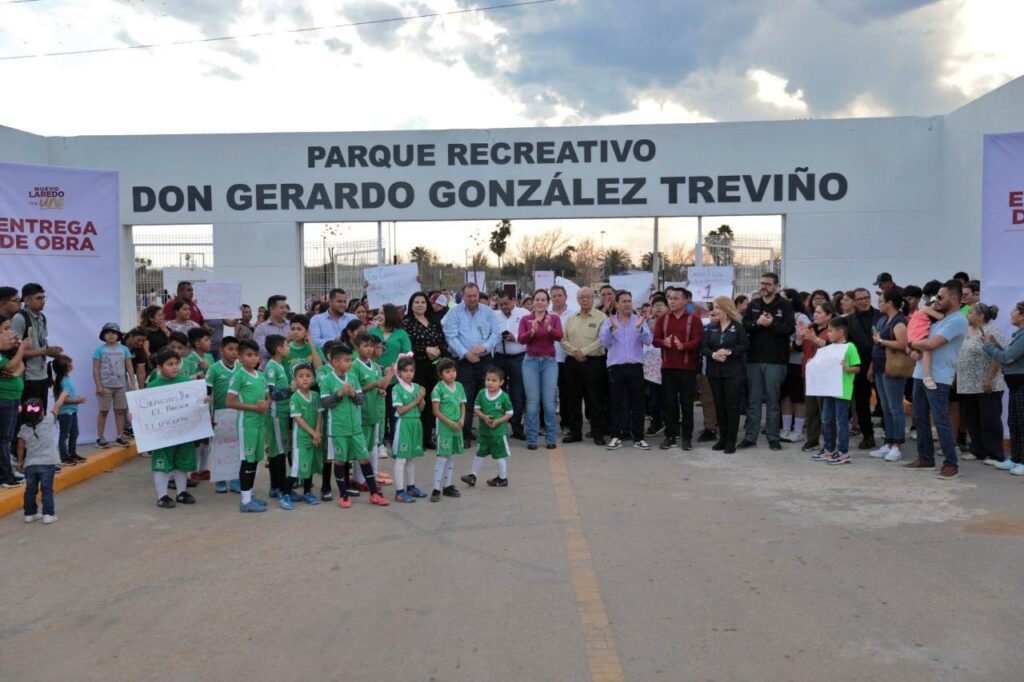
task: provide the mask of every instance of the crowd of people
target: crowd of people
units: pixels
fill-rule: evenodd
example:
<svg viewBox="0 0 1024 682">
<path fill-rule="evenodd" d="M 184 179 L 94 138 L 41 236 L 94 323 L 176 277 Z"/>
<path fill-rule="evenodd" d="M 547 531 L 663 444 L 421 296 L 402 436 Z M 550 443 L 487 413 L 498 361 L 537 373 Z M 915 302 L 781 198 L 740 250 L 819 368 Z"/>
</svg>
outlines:
<svg viewBox="0 0 1024 682">
<path fill-rule="evenodd" d="M 140 310 L 139 325 L 124 334 L 114 322 L 102 326 L 91 369 L 98 407 L 96 446 L 105 447 L 109 412 L 114 411 L 114 441 L 129 444 L 126 391 L 198 379 L 207 382 L 212 416 L 222 409 L 236 410 L 240 445 L 238 478 L 214 484 L 216 493 L 238 492 L 241 512 L 264 512 L 268 505 L 253 492 L 259 461 L 267 462 L 271 496 L 283 509 L 335 499 L 342 508 L 366 491 L 372 504 L 388 506 L 383 487 L 394 484 L 394 501 L 408 504 L 428 495 L 415 484 L 415 461 L 431 449 L 436 455 L 430 501 L 462 495 L 454 484 L 455 456 L 476 447 L 473 463 L 461 481 L 473 488 L 488 458 L 497 462 L 489 487 L 508 486 L 509 438 L 525 441 L 527 451 L 590 440 L 606 448 L 651 449 L 648 439 L 661 435 L 660 449 L 707 447 L 727 454 L 756 445 L 763 434 L 771 451 L 795 443 L 814 460 L 837 466 L 852 462 L 851 437 L 861 437 L 855 448 L 880 461 L 902 462 L 909 437 L 917 440 L 907 470 L 935 472 L 937 439 L 943 460 L 936 476 L 947 480 L 958 476 L 960 460 L 979 460 L 1024 477 L 1024 301 L 1009 313 L 1016 333 L 1006 340 L 993 324 L 1000 311 L 982 301 L 981 284 L 961 272 L 948 281 L 901 287 L 883 272 L 870 290 L 804 292 L 781 287 L 775 273 L 764 273 L 755 294 L 695 303 L 685 287 L 668 287 L 636 302 L 627 290 L 579 288 L 571 302 L 565 288 L 557 285 L 520 298 L 505 290 L 489 295 L 470 282 L 459 291 L 415 292 L 404 307 L 386 304 L 376 311 L 339 288 L 295 314 L 284 295 L 271 296 L 256 314 L 245 304 L 235 320 L 205 320 L 190 283 Z M 83 461 L 77 450 L 79 396 L 70 358 L 48 340 L 42 285 L 0 289 L 0 487 L 25 486 L 25 520 L 55 521 L 51 484 L 60 469 Z M 189 490 L 209 479 L 210 443 L 199 441 L 149 453 L 159 507 L 196 502 Z M 806 365 L 828 344 L 841 344 L 842 395 L 807 396 Z M 1004 452 L 1002 410 L 1005 392 L 1009 392 L 1010 451 Z M 381 470 L 381 461 L 393 458 L 393 478 Z M 43 490 L 42 514 L 36 507 L 36 489 Z M 320 477 L 319 496 L 312 491 L 314 474 Z M 704 417 L 698 432 L 695 409 Z"/>
</svg>

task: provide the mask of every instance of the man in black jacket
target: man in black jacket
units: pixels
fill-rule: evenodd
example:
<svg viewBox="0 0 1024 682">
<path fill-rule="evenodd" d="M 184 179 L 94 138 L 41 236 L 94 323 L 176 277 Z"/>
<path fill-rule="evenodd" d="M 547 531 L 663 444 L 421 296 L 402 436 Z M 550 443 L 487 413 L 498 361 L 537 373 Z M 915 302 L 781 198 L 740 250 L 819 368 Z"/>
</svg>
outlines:
<svg viewBox="0 0 1024 682">
<path fill-rule="evenodd" d="M 748 335 L 750 344 L 747 369 L 748 393 L 748 405 L 745 436 L 737 448 L 751 447 L 756 444 L 761 427 L 761 403 L 767 404 L 765 429 L 771 450 L 780 450 L 780 391 L 788 369 L 790 337 L 795 332 L 795 319 L 792 305 L 778 294 L 778 276 L 774 273 L 764 273 L 760 281 L 760 298 L 751 301 L 744 315 L 743 323 Z"/>
<path fill-rule="evenodd" d="M 854 290 L 855 313 L 849 317 L 849 341 L 854 344 L 861 358 L 861 369 L 854 377 L 853 400 L 862 437 L 858 449 L 871 449 L 875 447 L 870 401 L 873 385 L 868 379 L 868 373 L 871 367 L 871 351 L 873 344 L 872 331 L 882 314 L 871 305 L 871 294 L 867 289 L 859 288 Z"/>
</svg>

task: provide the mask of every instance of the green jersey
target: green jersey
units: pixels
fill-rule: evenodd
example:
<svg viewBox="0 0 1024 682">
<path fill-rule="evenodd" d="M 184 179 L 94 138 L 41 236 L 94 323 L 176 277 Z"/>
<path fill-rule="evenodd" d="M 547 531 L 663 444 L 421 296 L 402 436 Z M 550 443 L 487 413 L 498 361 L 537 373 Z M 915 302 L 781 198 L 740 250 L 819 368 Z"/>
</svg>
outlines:
<svg viewBox="0 0 1024 682">
<path fill-rule="evenodd" d="M 385 404 L 384 396 L 379 395 L 377 388 L 364 391 L 364 403 L 362 408 L 363 425 L 382 424 Z M 365 363 L 360 359 L 356 359 L 350 372 L 355 378 L 356 382 L 361 389 L 370 383 L 378 381 L 382 378 L 383 374 L 380 367 L 372 360 Z"/>
<path fill-rule="evenodd" d="M 444 381 L 439 381 L 432 390 L 431 395 L 431 402 L 438 402 L 441 414 L 453 421 L 458 421 L 461 415 L 461 406 L 467 402 L 467 399 L 462 384 L 456 381 L 453 388 L 449 388 Z"/>
<path fill-rule="evenodd" d="M 479 391 L 475 403 L 475 409 L 480 410 L 483 414 L 496 419 L 513 413 L 512 403 L 507 393 L 500 389 L 496 395 L 491 396 L 485 387 Z M 495 427 L 491 427 L 481 420 L 479 424 L 479 430 L 480 438 L 489 437 L 501 438 L 507 434 L 507 421 Z"/>
<path fill-rule="evenodd" d="M 155 377 L 147 381 L 147 388 L 151 388 L 180 383 L 190 381 L 190 379 L 180 374 L 170 379 L 165 378 L 164 376 L 157 371 Z"/>
<path fill-rule="evenodd" d="M 181 374 L 186 377 L 193 380 L 204 378 L 205 374 L 214 363 L 212 356 L 207 353 L 201 356 L 194 350 L 181 360 Z M 206 363 L 207 369 L 201 369 L 201 363 Z"/>
<path fill-rule="evenodd" d="M 8 377 L 0 376 L 0 399 L 7 400 L 21 400 L 24 389 L 24 376 L 21 374 L 15 377 Z M 8 366 L 10 360 L 6 356 L 0 355 L 0 369 Z"/>
<path fill-rule="evenodd" d="M 267 383 L 265 375 L 258 371 L 251 372 L 240 366 L 233 374 L 229 384 L 228 393 L 236 395 L 239 402 L 248 405 L 254 405 L 258 402 L 267 398 Z M 265 420 L 265 415 L 249 411 L 239 411 L 239 415 L 245 425 L 262 425 Z"/>
<path fill-rule="evenodd" d="M 311 343 L 299 346 L 289 342 L 287 347 L 288 349 L 288 354 L 284 361 L 283 366 L 289 385 L 293 377 L 293 367 L 298 364 L 303 363 L 313 366 L 313 353 L 315 352 L 325 364 L 323 352 Z"/>
<path fill-rule="evenodd" d="M 416 401 L 421 387 L 415 383 L 410 384 L 410 388 L 406 388 L 401 381 L 396 381 L 392 389 L 392 402 L 395 407 L 411 404 Z M 421 412 L 417 409 L 411 409 L 402 414 L 397 416 L 401 420 L 421 420 Z"/>
<path fill-rule="evenodd" d="M 340 437 L 362 435 L 362 417 L 360 407 L 352 397 L 346 395 L 334 406 L 325 410 L 327 415 L 327 435 L 331 437 Z M 332 370 L 319 384 L 321 397 L 334 394 L 347 384 L 351 384 L 358 395 L 362 392 L 351 371 L 342 379 Z"/>
<path fill-rule="evenodd" d="M 291 381 L 285 366 L 272 359 L 268 361 L 264 370 L 268 386 L 280 390 L 289 388 Z M 275 401 L 271 412 L 272 416 L 278 416 L 288 414 L 289 408 L 289 401 L 286 397 L 286 399 Z"/>
<path fill-rule="evenodd" d="M 212 364 L 206 374 L 206 384 L 212 388 L 212 401 L 214 410 L 226 409 L 226 399 L 230 380 L 236 369 L 239 365 L 237 364 L 229 369 L 222 360 Z"/>
<path fill-rule="evenodd" d="M 308 397 L 302 395 L 300 391 L 296 391 L 289 400 L 291 418 L 301 417 L 310 428 L 316 430 L 317 416 L 322 410 L 319 393 L 311 391 Z M 302 448 L 313 448 L 312 436 L 298 425 L 297 422 L 293 422 L 293 445 Z"/>
</svg>

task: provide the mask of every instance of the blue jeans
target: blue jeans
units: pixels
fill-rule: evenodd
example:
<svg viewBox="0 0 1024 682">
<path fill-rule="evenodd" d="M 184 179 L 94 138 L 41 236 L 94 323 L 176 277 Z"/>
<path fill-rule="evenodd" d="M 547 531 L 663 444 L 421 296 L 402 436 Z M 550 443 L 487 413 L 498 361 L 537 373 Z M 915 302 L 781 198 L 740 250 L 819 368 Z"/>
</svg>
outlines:
<svg viewBox="0 0 1024 682">
<path fill-rule="evenodd" d="M 822 408 L 822 421 L 824 444 L 824 451 L 831 452 L 848 453 L 849 447 L 850 401 L 840 398 L 824 397 Z"/>
<path fill-rule="evenodd" d="M 43 515 L 54 515 L 54 502 L 53 485 L 56 467 L 52 465 L 33 465 L 24 467 L 26 489 L 24 495 L 24 515 L 29 516 L 35 515 L 38 511 L 36 496 L 41 487 Z"/>
<path fill-rule="evenodd" d="M 765 429 L 769 443 L 776 443 L 780 441 L 780 391 L 788 369 L 786 364 L 779 365 L 760 363 L 747 364 L 747 387 L 748 391 L 747 418 L 745 426 L 745 440 L 756 444 L 760 432 L 762 403 L 767 405 Z"/>
<path fill-rule="evenodd" d="M 935 427 L 944 457 L 944 463 L 958 467 L 958 462 L 950 419 L 949 404 L 949 385 L 939 383 L 934 391 L 925 387 L 922 380 L 914 379 L 913 418 L 918 435 L 917 442 L 917 453 L 919 458 L 931 467 L 935 465 L 935 449 L 932 440 L 930 419 L 934 421 Z"/>
<path fill-rule="evenodd" d="M 78 417 L 78 412 L 73 413 L 63 414 L 58 414 L 59 434 L 58 445 L 60 456 L 62 462 L 68 461 L 72 457 L 77 456 L 77 442 L 79 434 Z"/>
<path fill-rule="evenodd" d="M 0 400 L 0 483 L 15 481 L 11 465 L 12 445 L 15 437 L 18 415 L 18 407 L 21 402 L 15 398 L 10 400 Z"/>
<path fill-rule="evenodd" d="M 906 421 L 903 406 L 903 396 L 906 380 L 902 378 L 894 378 L 876 375 L 876 382 L 877 392 L 883 412 L 885 440 L 889 444 L 901 444 L 905 442 Z"/>
<path fill-rule="evenodd" d="M 526 395 L 526 432 L 528 444 L 536 444 L 538 435 L 538 421 L 541 402 L 543 401 L 546 443 L 552 444 L 556 442 L 557 429 L 555 423 L 555 398 L 558 376 L 558 366 L 554 357 L 536 356 L 527 355 L 522 362 L 523 383 Z"/>
</svg>

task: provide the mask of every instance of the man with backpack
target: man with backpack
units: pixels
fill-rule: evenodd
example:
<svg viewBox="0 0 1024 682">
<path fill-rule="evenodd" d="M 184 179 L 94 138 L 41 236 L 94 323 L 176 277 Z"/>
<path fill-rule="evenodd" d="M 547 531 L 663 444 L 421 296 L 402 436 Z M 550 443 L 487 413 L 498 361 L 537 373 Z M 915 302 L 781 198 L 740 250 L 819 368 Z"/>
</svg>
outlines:
<svg viewBox="0 0 1024 682">
<path fill-rule="evenodd" d="M 48 373 L 48 359 L 63 354 L 63 348 L 56 346 L 48 346 L 46 317 L 43 313 L 47 296 L 43 288 L 39 283 L 27 283 L 21 288 L 22 307 L 13 317 L 11 323 L 12 330 L 21 340 L 27 337 L 32 339 L 31 349 L 24 352 L 25 375 L 25 385 L 22 401 L 33 398 L 40 399 L 44 412 L 47 408 L 49 388 Z"/>
</svg>

